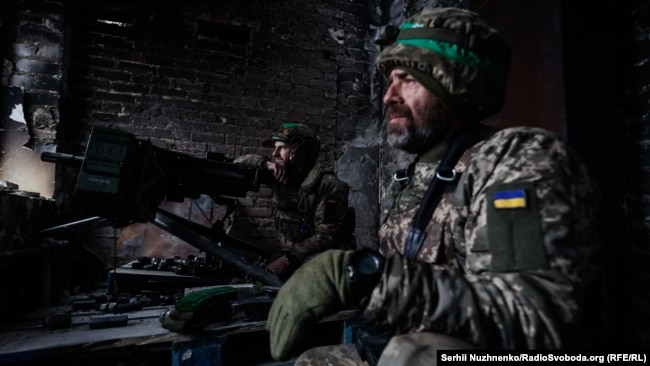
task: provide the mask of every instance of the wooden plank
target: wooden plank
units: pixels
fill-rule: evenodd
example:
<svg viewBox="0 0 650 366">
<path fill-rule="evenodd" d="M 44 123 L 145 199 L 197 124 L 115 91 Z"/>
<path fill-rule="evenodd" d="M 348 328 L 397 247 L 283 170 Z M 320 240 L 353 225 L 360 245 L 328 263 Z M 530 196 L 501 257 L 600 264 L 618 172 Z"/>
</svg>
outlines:
<svg viewBox="0 0 650 366">
<path fill-rule="evenodd" d="M 245 333 L 260 332 L 265 332 L 266 321 L 249 321 L 242 313 L 225 321 L 212 324 L 205 329 L 203 333 L 193 334 L 182 334 L 169 331 L 161 326 L 159 318 L 160 314 L 172 306 L 160 306 L 127 313 L 128 317 L 127 325 L 113 328 L 89 329 L 88 322 L 91 318 L 109 315 L 109 313 L 93 312 L 77 313 L 73 318 L 72 324 L 69 328 L 52 330 L 45 328 L 34 319 L 30 319 L 20 325 L 7 326 L 0 329 L 0 363 L 18 362 L 81 352 L 88 352 L 134 346 L 147 346 L 173 343 L 199 339 L 203 336 L 207 337 L 222 336 Z M 342 321 L 355 318 L 359 315 L 359 310 L 346 310 L 325 318 L 322 322 Z"/>
<path fill-rule="evenodd" d="M 0 360 L 10 362 L 27 360 L 74 352 L 85 352 L 130 346 L 140 346 L 158 343 L 170 343 L 174 341 L 187 339 L 187 335 L 171 332 L 161 326 L 158 316 L 141 318 L 129 313 L 129 319 L 126 326 L 98 329 L 89 329 L 88 325 L 75 325 L 65 329 L 50 330 L 45 328 L 35 328 L 0 332 Z"/>
</svg>

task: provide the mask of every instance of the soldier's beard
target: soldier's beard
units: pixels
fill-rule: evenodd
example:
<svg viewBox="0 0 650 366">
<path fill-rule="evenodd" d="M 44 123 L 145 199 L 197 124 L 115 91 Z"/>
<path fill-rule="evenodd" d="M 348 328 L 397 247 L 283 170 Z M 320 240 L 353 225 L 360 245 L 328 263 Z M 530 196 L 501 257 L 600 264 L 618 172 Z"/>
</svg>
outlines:
<svg viewBox="0 0 650 366">
<path fill-rule="evenodd" d="M 387 124 L 387 132 L 386 141 L 392 146 L 412 154 L 421 154 L 427 151 L 444 140 L 451 126 L 451 121 L 441 109 L 434 111 L 433 107 L 426 111 L 421 111 L 417 120 L 408 106 L 402 105 L 389 105 L 386 111 L 386 115 L 397 114 L 404 116 L 408 122 L 405 127 L 391 124 Z"/>
</svg>

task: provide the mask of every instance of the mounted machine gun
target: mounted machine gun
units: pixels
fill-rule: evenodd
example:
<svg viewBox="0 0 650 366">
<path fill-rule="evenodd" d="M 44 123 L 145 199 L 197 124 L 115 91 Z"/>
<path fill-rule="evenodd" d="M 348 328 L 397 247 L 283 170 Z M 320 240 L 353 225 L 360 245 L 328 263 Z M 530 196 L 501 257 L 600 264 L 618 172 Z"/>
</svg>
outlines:
<svg viewBox="0 0 650 366">
<path fill-rule="evenodd" d="M 54 163 L 77 164 L 80 168 L 73 196 L 87 212 L 96 215 L 97 220 L 104 220 L 114 227 L 123 227 L 135 222 L 150 222 L 203 251 L 214 256 L 242 273 L 271 286 L 279 286 L 283 283 L 279 278 L 231 251 L 226 246 L 246 246 L 248 250 L 256 247 L 235 238 L 229 237 L 219 226 L 212 229 L 199 225 L 159 208 L 162 201 L 181 202 L 186 198 L 196 198 L 202 194 L 214 197 L 244 197 L 248 191 L 258 192 L 260 168 L 221 160 L 199 158 L 153 146 L 150 141 L 136 139 L 134 135 L 120 130 L 96 127 L 91 132 L 84 156 L 44 152 L 41 156 L 41 160 Z M 50 232 L 63 228 L 70 228 L 75 222 L 41 231 Z M 89 220 L 82 220 L 81 224 L 87 225 Z"/>
</svg>

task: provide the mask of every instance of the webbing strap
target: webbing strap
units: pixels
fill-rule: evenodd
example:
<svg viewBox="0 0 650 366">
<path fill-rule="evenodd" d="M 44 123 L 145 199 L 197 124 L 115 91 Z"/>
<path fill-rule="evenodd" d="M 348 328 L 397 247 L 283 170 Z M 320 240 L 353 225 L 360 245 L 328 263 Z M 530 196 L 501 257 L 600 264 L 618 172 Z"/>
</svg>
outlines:
<svg viewBox="0 0 650 366">
<path fill-rule="evenodd" d="M 465 151 L 479 140 L 481 135 L 484 130 L 481 125 L 472 123 L 460 130 L 454 138 L 449 148 L 440 163 L 416 214 L 412 222 L 407 235 L 404 252 L 405 257 L 409 259 L 415 259 L 426 237 L 426 227 L 443 194 L 445 185 L 458 179 L 454 166 Z"/>
</svg>

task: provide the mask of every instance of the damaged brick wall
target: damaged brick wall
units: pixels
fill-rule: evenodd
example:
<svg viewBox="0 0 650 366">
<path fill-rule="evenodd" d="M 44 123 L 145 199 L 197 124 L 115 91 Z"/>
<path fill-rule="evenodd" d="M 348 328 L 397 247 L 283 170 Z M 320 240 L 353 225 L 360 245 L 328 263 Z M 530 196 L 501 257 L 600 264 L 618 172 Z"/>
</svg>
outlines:
<svg viewBox="0 0 650 366">
<path fill-rule="evenodd" d="M 22 94 L 25 122 L 21 131 L 29 137 L 19 144 L 31 147 L 36 161 L 40 151 L 54 151 L 83 155 L 90 128 L 100 126 L 122 129 L 165 149 L 204 158 L 209 153 L 219 153 L 231 159 L 248 152 L 267 153 L 259 146 L 285 119 L 306 122 L 320 134 L 323 144 L 321 160 L 336 167 L 343 166 L 339 174 L 352 185 L 351 203 L 360 212 L 377 212 L 376 165 L 378 146 L 375 105 L 369 103 L 375 47 L 369 37 L 373 32 L 369 22 L 377 10 L 367 2 L 330 1 L 322 2 L 293 1 L 270 4 L 266 2 L 158 1 L 154 2 L 102 1 L 95 2 L 38 0 L 29 2 L 11 1 L 3 4 L 2 31 L 3 87 L 17 87 Z M 70 234 L 102 266 L 113 266 L 114 245 L 118 245 L 120 259 L 131 259 L 140 255 L 172 255 L 186 252 L 169 250 L 180 247 L 178 241 L 149 224 L 138 224 L 116 230 L 108 228 Z M 269 189 L 263 189 L 240 200 L 237 215 L 251 221 L 244 229 L 248 240 L 273 241 Z M 85 218 L 70 199 L 79 167 L 57 164 L 56 197 L 58 213 L 47 217 L 51 222 L 29 222 L 33 229 Z M 167 209 L 199 222 L 215 223 L 221 212 L 204 201 L 187 201 Z M 361 244 L 372 245 L 377 232 L 375 215 L 358 215 L 357 231 Z M 154 238 L 158 253 L 136 246 L 142 238 Z M 55 164 L 38 162 L 41 170 L 54 169 Z M 26 276 L 20 285 L 29 285 L 34 276 Z M 364 166 L 365 174 L 349 166 Z M 42 283 L 32 283 L 35 293 Z M 40 251 L 40 243 L 33 243 L 36 251 Z M 27 165 L 11 171 L 23 171 Z"/>
<path fill-rule="evenodd" d="M 60 94 L 63 87 L 63 14 L 64 8 L 60 2 L 39 2 L 26 7 L 23 1 L 3 1 L 0 19 L 0 57 L 2 61 L 0 104 L 0 146 L 0 323 L 33 308 L 59 302 L 62 288 L 70 288 L 75 286 L 66 274 L 76 255 L 65 256 L 75 245 L 67 241 L 53 240 L 42 240 L 38 230 L 48 227 L 59 215 L 59 210 L 54 200 L 50 198 L 54 190 L 54 165 L 40 161 L 40 153 L 48 150 L 47 145 L 55 141 L 56 127 L 60 121 Z"/>
<path fill-rule="evenodd" d="M 56 139 L 56 128 L 60 120 L 60 98 L 63 87 L 64 7 L 62 3 L 55 1 L 39 2 L 26 6 L 21 1 L 11 1 L 3 2 L 2 29 L 0 40 L 3 66 L 2 73 L 2 117 L 0 123 L 3 129 L 1 139 L 2 147 L 0 180 L 9 181 L 19 186 L 23 190 L 38 192 L 48 197 L 52 196 L 54 188 L 54 166 L 40 161 L 40 152 L 48 149 L 47 145 L 51 144 Z"/>
<path fill-rule="evenodd" d="M 70 46 L 69 92 L 65 98 L 65 118 L 58 131 L 66 153 L 82 154 L 89 129 L 95 126 L 105 126 L 126 131 L 159 147 L 199 157 L 206 157 L 208 153 L 220 153 L 230 160 L 244 153 L 269 154 L 260 144 L 286 119 L 308 123 L 321 136 L 322 148 L 321 160 L 335 167 L 343 166 L 339 174 L 352 185 L 351 202 L 359 212 L 375 212 L 377 203 L 376 174 L 361 176 L 349 167 L 363 160 L 370 173 L 375 166 L 378 152 L 376 137 L 350 144 L 359 132 L 376 129 L 373 117 L 376 112 L 368 100 L 375 48 L 368 38 L 370 9 L 365 2 L 355 3 L 337 1 L 269 3 L 261 1 L 236 3 L 203 1 L 175 2 L 97 2 L 80 2 L 68 7 Z M 271 191 L 264 188 L 257 194 L 251 194 L 241 200 L 237 213 L 243 226 L 239 232 L 247 239 L 263 246 L 276 241 L 271 218 Z M 372 245 L 377 232 L 375 215 L 358 215 L 358 235 L 363 245 Z M 190 203 L 185 201 L 184 205 L 186 213 Z M 74 186 L 71 179 L 64 187 Z"/>
</svg>

